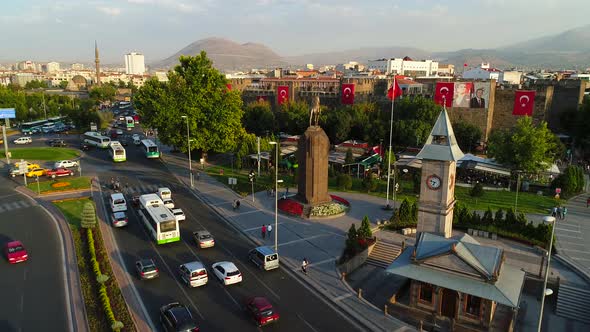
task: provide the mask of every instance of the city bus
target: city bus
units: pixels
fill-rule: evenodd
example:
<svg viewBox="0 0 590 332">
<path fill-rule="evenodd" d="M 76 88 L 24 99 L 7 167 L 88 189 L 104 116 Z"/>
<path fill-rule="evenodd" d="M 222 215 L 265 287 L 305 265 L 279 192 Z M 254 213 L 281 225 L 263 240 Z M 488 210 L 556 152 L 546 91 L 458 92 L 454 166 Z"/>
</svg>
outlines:
<svg viewBox="0 0 590 332">
<path fill-rule="evenodd" d="M 111 142 L 109 137 L 102 136 L 102 135 L 97 132 L 86 132 L 83 136 L 83 142 L 97 147 L 103 148 L 105 149 L 109 147 L 110 142 Z"/>
<path fill-rule="evenodd" d="M 120 142 L 116 141 L 111 141 L 110 146 L 109 153 L 111 157 L 114 162 L 121 162 L 126 161 L 126 152 L 123 146 L 122 146 Z"/>
<path fill-rule="evenodd" d="M 64 117 L 55 117 L 47 119 L 46 119 L 28 122 L 23 123 L 20 125 L 20 129 L 22 133 L 26 135 L 28 134 L 37 133 L 42 131 L 42 127 L 48 124 L 49 123 L 55 122 L 59 122 L 64 120 Z"/>
<path fill-rule="evenodd" d="M 148 139 L 145 139 L 141 141 L 142 145 L 141 146 L 146 158 L 159 158 L 160 156 L 159 150 L 158 147 L 152 140 Z"/>
<path fill-rule="evenodd" d="M 152 193 L 139 196 L 139 208 L 138 212 L 146 228 L 156 243 L 161 244 L 181 241 L 180 240 L 180 233 L 178 221 L 169 209 L 165 207 L 161 199 L 156 194 Z"/>
<path fill-rule="evenodd" d="M 126 127 L 128 131 L 131 131 L 134 127 L 135 123 L 133 118 L 130 116 L 126 116 L 125 119 Z"/>
<path fill-rule="evenodd" d="M 120 101 L 122 102 L 119 102 L 118 107 L 121 109 L 126 109 L 130 107 L 131 107 L 131 102 L 124 101 Z"/>
</svg>

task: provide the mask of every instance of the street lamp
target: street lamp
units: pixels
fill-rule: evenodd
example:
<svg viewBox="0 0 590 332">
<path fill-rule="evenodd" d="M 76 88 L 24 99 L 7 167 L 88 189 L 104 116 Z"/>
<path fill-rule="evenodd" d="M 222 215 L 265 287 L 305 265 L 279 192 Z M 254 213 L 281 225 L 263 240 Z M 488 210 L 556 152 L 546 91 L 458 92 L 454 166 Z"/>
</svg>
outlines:
<svg viewBox="0 0 590 332">
<path fill-rule="evenodd" d="M 189 171 L 190 185 L 192 189 L 194 186 L 193 178 L 192 165 L 191 153 L 190 140 L 190 132 L 188 118 L 185 114 L 180 117 L 186 119 L 187 135 L 188 158 L 189 166 Z"/>
<path fill-rule="evenodd" d="M 538 325 L 538 332 L 541 332 L 542 319 L 543 315 L 544 304 L 545 296 L 552 295 L 553 291 L 547 288 L 547 284 L 550 266 L 550 261 L 553 241 L 556 223 L 556 218 L 551 216 L 546 216 L 542 219 L 544 223 L 552 223 L 552 229 L 551 236 L 549 242 L 549 246 L 546 271 L 544 280 L 542 297 L 541 302 L 541 306 Z"/>
<path fill-rule="evenodd" d="M 519 191 L 520 187 L 520 176 L 521 172 L 522 171 L 518 170 L 514 172 L 518 173 L 517 174 L 516 192 L 515 201 L 515 215 L 517 214 L 518 198 Z"/>
<path fill-rule="evenodd" d="M 275 239 L 274 248 L 275 252 L 278 252 L 278 182 L 279 184 L 278 175 L 278 167 L 279 149 L 280 145 L 278 142 L 272 141 L 268 143 L 272 144 L 270 145 L 276 145 L 275 171 L 275 230 L 274 235 L 275 233 Z"/>
</svg>

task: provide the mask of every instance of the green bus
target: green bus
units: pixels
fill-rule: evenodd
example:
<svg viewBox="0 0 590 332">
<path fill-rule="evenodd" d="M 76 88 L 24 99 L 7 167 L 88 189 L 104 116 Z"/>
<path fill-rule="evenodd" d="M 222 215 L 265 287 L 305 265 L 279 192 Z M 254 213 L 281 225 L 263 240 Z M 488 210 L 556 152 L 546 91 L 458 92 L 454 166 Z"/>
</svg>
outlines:
<svg viewBox="0 0 590 332">
<path fill-rule="evenodd" d="M 125 118 L 126 128 L 129 132 L 130 131 L 134 128 L 135 124 L 134 118 L 130 116 L 126 116 Z"/>
<path fill-rule="evenodd" d="M 142 148 L 147 159 L 148 158 L 158 158 L 160 157 L 160 153 L 158 147 L 152 140 L 148 139 L 145 139 L 141 141 L 142 145 Z"/>
</svg>

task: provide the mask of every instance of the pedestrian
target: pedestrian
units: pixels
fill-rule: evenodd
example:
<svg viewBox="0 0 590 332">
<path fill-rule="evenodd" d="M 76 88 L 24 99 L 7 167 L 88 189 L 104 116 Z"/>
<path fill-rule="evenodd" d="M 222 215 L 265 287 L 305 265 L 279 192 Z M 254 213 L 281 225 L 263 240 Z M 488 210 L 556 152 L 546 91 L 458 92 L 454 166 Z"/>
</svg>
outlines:
<svg viewBox="0 0 590 332">
<path fill-rule="evenodd" d="M 556 217 L 557 213 L 557 207 L 553 207 L 552 214 L 553 217 Z M 590 199 L 589 200 L 590 202 Z"/>
<path fill-rule="evenodd" d="M 240 203 L 241 204 L 239 199 L 236 199 L 236 208 L 238 211 L 240 207 Z"/>
<path fill-rule="evenodd" d="M 232 203 L 232 209 L 235 211 L 237 207 L 237 202 L 236 204 L 237 200 L 234 200 Z"/>
<path fill-rule="evenodd" d="M 261 230 L 262 238 L 265 239 L 266 235 L 266 225 L 263 224 Z"/>
<path fill-rule="evenodd" d="M 302 272 L 306 275 L 307 275 L 307 270 L 309 263 L 307 259 L 305 258 L 304 258 L 301 265 Z"/>
<path fill-rule="evenodd" d="M 563 210 L 562 219 L 565 219 L 567 214 L 567 207 L 564 207 Z"/>
<path fill-rule="evenodd" d="M 200 173 L 198 170 L 196 173 L 196 180 L 199 181 L 200 179 Z"/>
<path fill-rule="evenodd" d="M 557 218 L 559 219 L 563 219 L 563 215 L 562 214 L 563 210 L 561 206 L 558 206 L 557 209 Z"/>
<path fill-rule="evenodd" d="M 268 237 L 271 238 L 271 233 L 273 228 L 271 224 L 269 224 L 266 226 L 266 230 L 268 234 Z"/>
<path fill-rule="evenodd" d="M 590 203 L 590 197 L 588 197 L 587 200 L 587 209 L 589 207 Z"/>
</svg>

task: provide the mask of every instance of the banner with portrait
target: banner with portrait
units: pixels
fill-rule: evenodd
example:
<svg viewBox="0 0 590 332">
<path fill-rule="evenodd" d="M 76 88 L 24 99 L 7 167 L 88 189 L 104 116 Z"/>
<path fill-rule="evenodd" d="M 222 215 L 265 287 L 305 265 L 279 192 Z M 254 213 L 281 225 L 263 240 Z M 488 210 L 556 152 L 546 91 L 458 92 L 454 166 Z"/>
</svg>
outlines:
<svg viewBox="0 0 590 332">
<path fill-rule="evenodd" d="M 453 103 L 452 107 L 456 107 L 469 108 L 470 104 L 471 96 L 473 92 L 473 82 L 454 82 L 454 92 Z"/>
<path fill-rule="evenodd" d="M 487 109 L 488 108 L 490 89 L 490 82 L 474 82 L 469 106 L 471 108 L 483 108 Z"/>
</svg>

